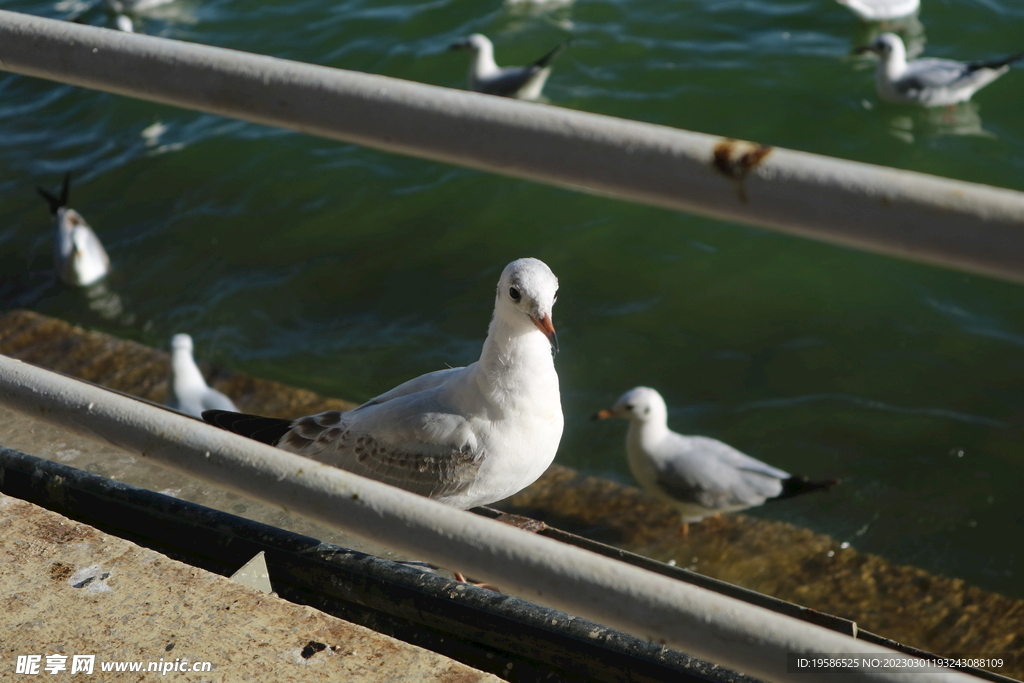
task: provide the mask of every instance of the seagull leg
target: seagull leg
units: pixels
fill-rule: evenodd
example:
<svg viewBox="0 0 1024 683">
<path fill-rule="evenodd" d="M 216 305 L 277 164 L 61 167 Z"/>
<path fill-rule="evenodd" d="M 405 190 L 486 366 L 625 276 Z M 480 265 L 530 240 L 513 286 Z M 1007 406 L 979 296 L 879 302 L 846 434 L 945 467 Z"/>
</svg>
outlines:
<svg viewBox="0 0 1024 683">
<path fill-rule="evenodd" d="M 680 536 L 684 539 L 688 537 L 689 533 L 689 523 L 684 521 L 681 525 L 680 530 Z"/>
<path fill-rule="evenodd" d="M 497 587 L 492 584 L 472 582 L 467 580 L 464 574 L 460 572 L 453 572 L 455 580 L 471 585 L 498 593 L 502 593 Z"/>
</svg>

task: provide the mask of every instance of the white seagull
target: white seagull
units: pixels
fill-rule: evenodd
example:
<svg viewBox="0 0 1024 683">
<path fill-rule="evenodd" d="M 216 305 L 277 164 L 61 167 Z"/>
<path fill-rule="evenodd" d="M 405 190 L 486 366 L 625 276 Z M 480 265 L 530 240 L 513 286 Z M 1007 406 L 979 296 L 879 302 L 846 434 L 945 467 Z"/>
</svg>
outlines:
<svg viewBox="0 0 1024 683">
<path fill-rule="evenodd" d="M 214 410 L 237 411 L 235 404 L 224 394 L 208 386 L 193 357 L 193 340 L 188 334 L 175 334 L 171 340 L 171 358 L 166 405 L 175 410 L 201 419 L 203 411 Z"/>
<path fill-rule="evenodd" d="M 682 515 L 684 535 L 688 524 L 720 513 L 736 511 L 763 504 L 767 501 L 791 497 L 816 490 L 827 489 L 837 484 L 838 480 L 810 481 L 802 477 L 796 477 L 744 454 L 720 441 L 702 436 L 685 436 L 672 431 L 667 426 L 668 411 L 664 400 L 656 390 L 645 387 L 636 387 L 622 395 L 612 409 L 599 411 L 593 418 L 602 419 L 617 417 L 630 420 L 626 438 L 627 457 L 631 473 L 644 489 L 678 509 Z"/>
<path fill-rule="evenodd" d="M 934 106 L 951 105 L 969 100 L 974 93 L 1008 71 L 1010 63 L 1024 58 L 1024 52 L 1001 59 L 966 63 L 951 60 L 930 58 L 907 61 L 904 44 L 900 37 L 892 33 L 883 33 L 871 44 L 858 49 L 857 53 L 874 52 L 881 58 L 876 70 L 876 88 L 881 98 L 894 102 Z"/>
<path fill-rule="evenodd" d="M 274 446 L 461 508 L 485 505 L 513 495 L 535 481 L 551 465 L 563 430 L 558 378 L 553 361 L 557 340 L 551 317 L 559 282 L 547 265 L 537 259 L 524 258 L 511 262 L 501 274 L 497 289 L 494 312 L 479 360 L 465 367 L 440 370 L 412 379 L 352 410 L 325 412 L 291 421 L 218 411 L 204 411 L 204 421 Z"/>
<path fill-rule="evenodd" d="M 493 44 L 486 36 L 476 33 L 464 40 L 450 45 L 452 50 L 472 50 L 473 56 L 469 71 L 469 89 L 477 92 L 526 100 L 534 100 L 540 97 L 543 88 L 551 72 L 550 62 L 568 45 L 569 41 L 564 42 L 530 65 L 511 67 L 498 67 L 494 59 Z"/>
<path fill-rule="evenodd" d="M 61 196 L 57 198 L 42 187 L 37 187 L 38 192 L 48 203 L 55 220 L 54 255 L 55 269 L 63 282 L 73 286 L 87 286 L 95 283 L 107 275 L 110 269 L 110 260 L 100 241 L 90 226 L 78 212 L 68 207 L 70 172 L 64 178 Z"/>
<path fill-rule="evenodd" d="M 835 0 L 840 4 L 845 6 L 865 22 L 882 22 L 903 18 L 915 14 L 919 9 L 921 0 Z"/>
</svg>

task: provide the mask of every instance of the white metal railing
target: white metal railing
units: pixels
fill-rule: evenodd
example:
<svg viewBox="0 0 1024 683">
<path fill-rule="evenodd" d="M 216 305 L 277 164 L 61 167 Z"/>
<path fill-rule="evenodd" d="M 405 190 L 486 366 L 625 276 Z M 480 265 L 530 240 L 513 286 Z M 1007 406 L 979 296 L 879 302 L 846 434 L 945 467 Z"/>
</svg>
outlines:
<svg viewBox="0 0 1024 683">
<path fill-rule="evenodd" d="M 1024 282 L 1024 193 L 777 148 L 770 148 L 677 129 L 223 49 L 0 11 L 0 69 L 299 131 L 395 152 L 653 205 L 727 219 L 825 241 L 1017 281 Z"/>
<path fill-rule="evenodd" d="M 529 599 L 692 654 L 767 681 L 808 681 L 807 674 L 787 674 L 787 654 L 853 653 L 884 657 L 907 657 L 888 649 L 562 543 L 517 529 L 215 428 L 180 414 L 0 355 L 0 405 L 125 450 L 222 487 L 440 565 L 464 571 Z M 978 679 L 961 672 L 945 670 L 929 674 L 834 671 L 812 673 L 813 680 L 833 683 L 967 683 Z"/>
</svg>

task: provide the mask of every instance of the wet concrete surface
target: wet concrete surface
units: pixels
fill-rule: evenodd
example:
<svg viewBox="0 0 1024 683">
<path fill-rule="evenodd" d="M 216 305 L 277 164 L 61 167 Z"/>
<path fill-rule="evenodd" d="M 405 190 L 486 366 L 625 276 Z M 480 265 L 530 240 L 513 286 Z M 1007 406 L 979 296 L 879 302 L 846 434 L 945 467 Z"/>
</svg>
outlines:
<svg viewBox="0 0 1024 683">
<path fill-rule="evenodd" d="M 1024 667 L 1024 602 L 969 586 L 961 580 L 933 575 L 914 567 L 890 564 L 880 557 L 845 547 L 830 537 L 786 524 L 738 515 L 691 526 L 689 536 L 681 537 L 678 513 L 637 489 L 554 466 L 534 485 L 497 507 L 531 516 L 568 531 L 699 572 L 712 577 L 858 622 L 859 628 L 935 653 L 1015 653 Z M 168 353 L 80 328 L 30 312 L 12 311 L 0 316 L 0 353 L 160 403 L 164 400 Z M 229 493 L 210 491 L 207 484 L 186 479 L 111 448 L 61 447 L 60 433 L 44 433 L 40 426 L 23 426 L 12 433 L 0 413 L 0 443 L 13 448 L 271 524 L 386 557 L 394 555 L 329 530 L 312 528 L 308 524 Z M 200 363 L 214 387 L 232 397 L 241 411 L 283 417 L 296 417 L 328 409 L 343 409 L 351 404 L 273 382 L 206 367 Z"/>
</svg>

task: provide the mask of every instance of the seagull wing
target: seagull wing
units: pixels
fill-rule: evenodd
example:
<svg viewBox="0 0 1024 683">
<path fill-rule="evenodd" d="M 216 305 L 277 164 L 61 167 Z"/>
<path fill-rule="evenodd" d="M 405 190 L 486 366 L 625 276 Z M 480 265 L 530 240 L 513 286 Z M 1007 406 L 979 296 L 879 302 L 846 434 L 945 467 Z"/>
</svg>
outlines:
<svg viewBox="0 0 1024 683">
<path fill-rule="evenodd" d="M 782 490 L 782 481 L 789 478 L 789 474 L 744 454 L 722 442 L 704 437 L 686 437 L 672 433 L 663 443 L 656 457 L 657 482 L 665 492 L 680 501 L 696 503 L 708 509 L 725 509 L 758 505 L 768 499 L 779 495 Z"/>
<path fill-rule="evenodd" d="M 90 263 L 101 264 L 104 271 L 108 270 L 110 266 L 109 258 L 99 239 L 91 228 L 84 225 L 76 225 L 72 230 L 72 241 L 75 248 L 79 253 L 81 258 Z"/>
<path fill-rule="evenodd" d="M 324 463 L 431 498 L 444 498 L 461 492 L 474 481 L 483 455 L 469 418 L 446 404 L 443 383 L 432 388 L 391 398 L 381 403 L 368 403 L 348 413 L 330 412 L 298 419 L 276 446 Z"/>
<path fill-rule="evenodd" d="M 393 399 L 434 388 L 451 378 L 453 374 L 465 369 L 460 367 L 458 368 L 449 368 L 428 373 L 407 381 L 353 409 L 359 410 L 365 407 L 384 403 Z"/>
<path fill-rule="evenodd" d="M 518 92 L 535 76 L 544 68 L 536 65 L 520 67 L 507 67 L 500 69 L 496 75 L 478 83 L 479 91 L 488 94 L 510 97 Z"/>
<path fill-rule="evenodd" d="M 906 73 L 893 84 L 898 91 L 905 93 L 929 89 L 946 88 L 957 86 L 959 81 L 970 75 L 971 71 L 967 64 L 950 60 L 938 59 L 921 59 L 908 63 Z"/>
</svg>

